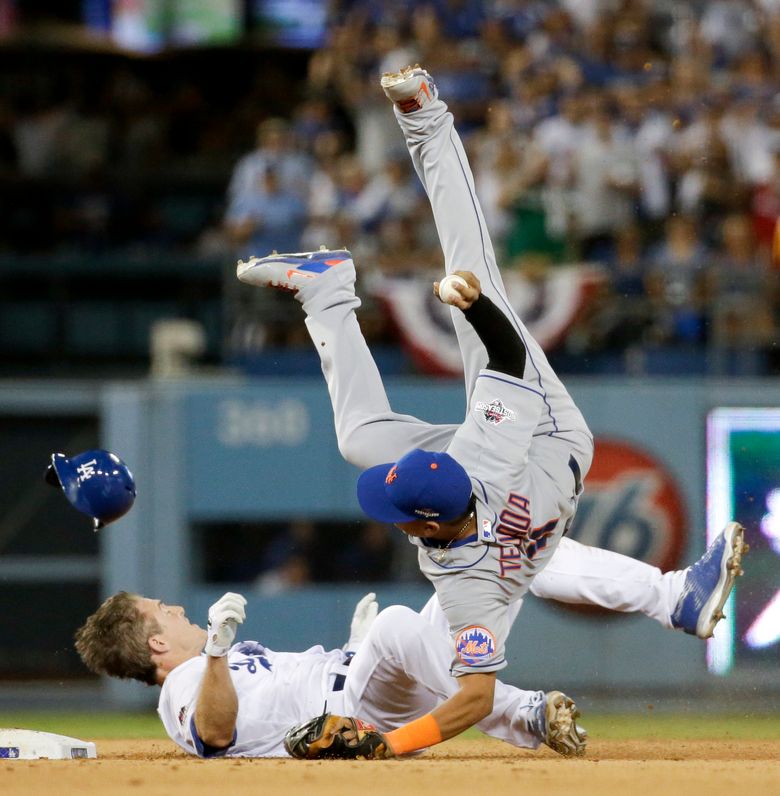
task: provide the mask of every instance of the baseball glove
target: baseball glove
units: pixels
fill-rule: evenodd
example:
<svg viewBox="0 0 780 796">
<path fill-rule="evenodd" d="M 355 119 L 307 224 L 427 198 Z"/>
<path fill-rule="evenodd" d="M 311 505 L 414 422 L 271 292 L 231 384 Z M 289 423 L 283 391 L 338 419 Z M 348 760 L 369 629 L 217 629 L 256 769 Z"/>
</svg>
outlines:
<svg viewBox="0 0 780 796">
<path fill-rule="evenodd" d="M 290 756 L 300 759 L 380 759 L 393 756 L 383 735 L 376 730 L 373 726 L 353 717 L 343 717 L 324 712 L 323 714 L 291 728 L 285 735 L 284 746 Z"/>
</svg>

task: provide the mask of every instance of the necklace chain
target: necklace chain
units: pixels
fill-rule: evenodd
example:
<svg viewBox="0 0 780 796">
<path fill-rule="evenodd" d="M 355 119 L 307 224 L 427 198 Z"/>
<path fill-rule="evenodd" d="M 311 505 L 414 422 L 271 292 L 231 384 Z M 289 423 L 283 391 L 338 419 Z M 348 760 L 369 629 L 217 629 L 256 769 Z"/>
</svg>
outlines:
<svg viewBox="0 0 780 796">
<path fill-rule="evenodd" d="M 441 563 L 447 557 L 447 552 L 453 544 L 463 533 L 469 526 L 474 516 L 474 512 L 470 512 L 466 521 L 454 537 L 452 537 L 444 548 L 439 549 L 432 553 L 432 556 L 437 563 Z"/>
</svg>

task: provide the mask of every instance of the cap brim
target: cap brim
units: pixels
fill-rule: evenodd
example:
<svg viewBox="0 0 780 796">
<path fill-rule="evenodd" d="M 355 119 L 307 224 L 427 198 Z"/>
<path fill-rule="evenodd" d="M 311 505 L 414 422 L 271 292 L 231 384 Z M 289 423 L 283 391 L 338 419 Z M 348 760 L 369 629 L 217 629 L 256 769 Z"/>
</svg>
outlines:
<svg viewBox="0 0 780 796">
<path fill-rule="evenodd" d="M 61 488 L 61 483 L 53 462 L 48 466 L 44 474 L 44 479 L 46 483 L 56 488 Z"/>
<path fill-rule="evenodd" d="M 69 502 L 78 510 L 86 514 L 90 515 L 89 507 L 84 504 L 84 500 L 78 487 L 78 475 L 71 460 L 62 453 L 55 453 L 51 455 L 51 465 L 61 488 Z"/>
<path fill-rule="evenodd" d="M 410 522 L 420 520 L 419 516 L 407 514 L 396 507 L 388 498 L 385 487 L 385 480 L 389 471 L 395 464 L 391 462 L 372 467 L 363 472 L 360 476 L 357 483 L 357 497 L 362 510 L 370 517 L 376 521 L 393 524 Z"/>
</svg>

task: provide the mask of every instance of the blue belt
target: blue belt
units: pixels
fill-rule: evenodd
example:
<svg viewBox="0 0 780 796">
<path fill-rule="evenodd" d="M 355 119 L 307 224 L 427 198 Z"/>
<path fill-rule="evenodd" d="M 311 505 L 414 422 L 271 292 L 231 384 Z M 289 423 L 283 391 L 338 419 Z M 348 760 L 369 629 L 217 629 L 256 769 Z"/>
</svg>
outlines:
<svg viewBox="0 0 780 796">
<path fill-rule="evenodd" d="M 334 682 L 331 690 L 335 692 L 343 691 L 346 679 L 346 674 L 341 673 L 336 675 L 335 674 Z M 342 666 L 347 667 L 349 666 L 355 653 L 347 653 L 345 659 L 342 664 Z"/>
<path fill-rule="evenodd" d="M 572 472 L 574 477 L 576 494 L 578 495 L 583 491 L 581 472 L 580 467 L 573 455 L 570 455 L 568 465 Z"/>
</svg>

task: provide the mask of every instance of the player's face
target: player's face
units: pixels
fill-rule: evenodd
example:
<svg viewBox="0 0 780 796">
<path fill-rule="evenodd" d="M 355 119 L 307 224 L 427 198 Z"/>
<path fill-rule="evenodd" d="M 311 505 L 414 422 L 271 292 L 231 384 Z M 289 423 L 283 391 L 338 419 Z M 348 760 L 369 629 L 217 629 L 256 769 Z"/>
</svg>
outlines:
<svg viewBox="0 0 780 796">
<path fill-rule="evenodd" d="M 440 538 L 441 531 L 441 527 L 438 523 L 427 520 L 417 520 L 407 523 L 399 523 L 395 525 L 409 536 L 431 538 Z"/>
<path fill-rule="evenodd" d="M 183 606 L 169 605 L 159 600 L 141 597 L 138 601 L 138 609 L 147 619 L 156 623 L 161 629 L 160 636 L 175 650 L 186 650 L 203 645 L 205 632 L 202 628 L 187 619 Z"/>
</svg>

